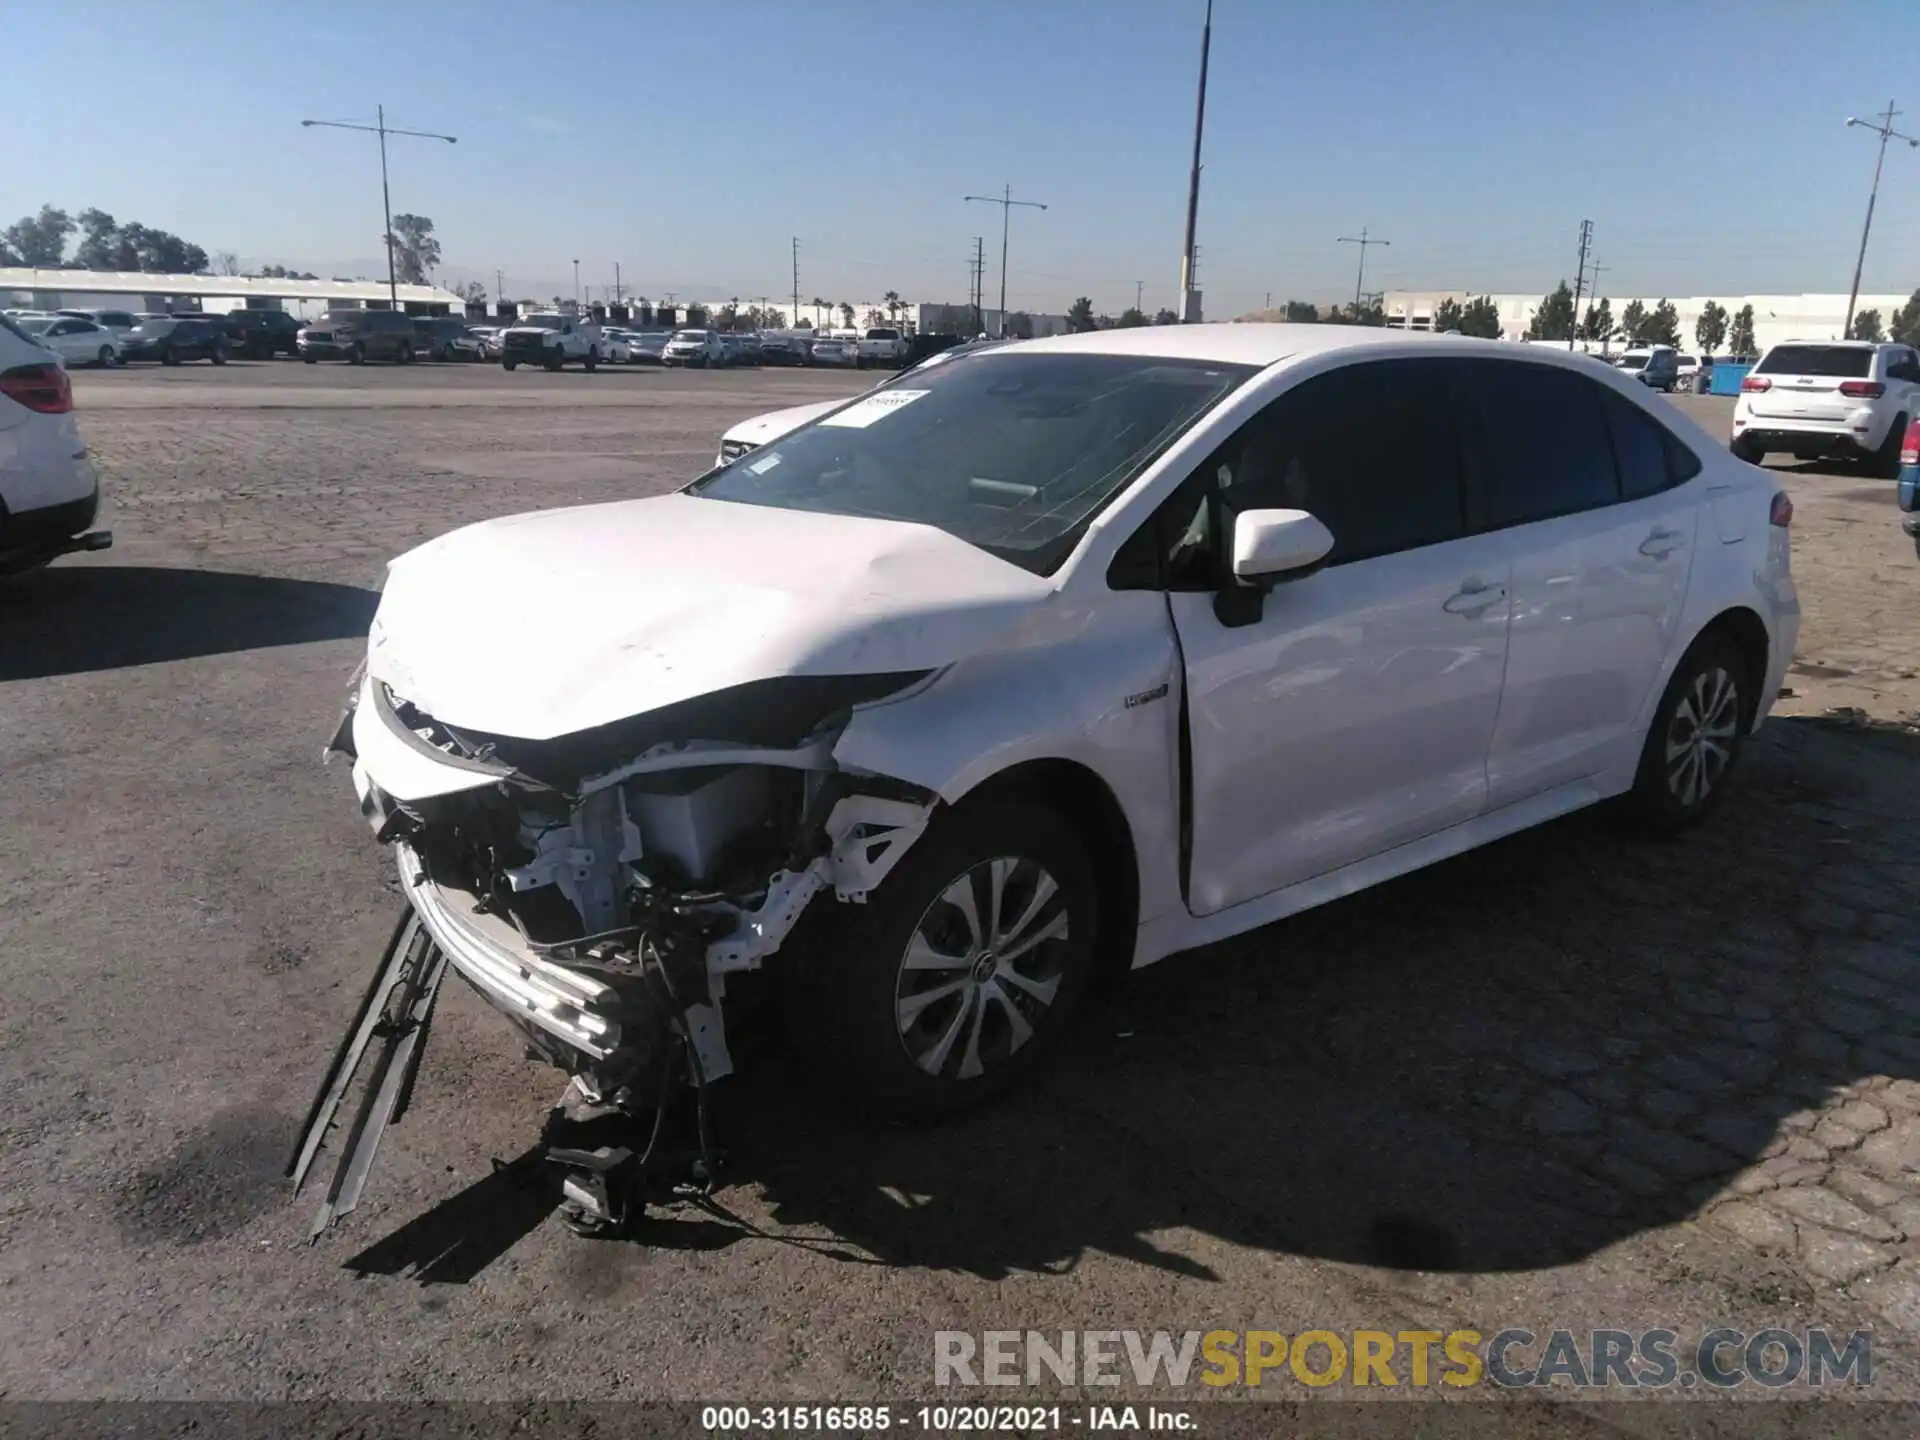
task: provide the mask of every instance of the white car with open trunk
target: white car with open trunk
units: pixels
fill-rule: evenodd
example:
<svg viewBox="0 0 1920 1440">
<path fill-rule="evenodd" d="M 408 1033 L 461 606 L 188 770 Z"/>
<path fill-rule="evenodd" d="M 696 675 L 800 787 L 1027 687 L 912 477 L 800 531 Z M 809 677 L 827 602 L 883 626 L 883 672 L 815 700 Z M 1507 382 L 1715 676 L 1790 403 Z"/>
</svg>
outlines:
<svg viewBox="0 0 1920 1440">
<path fill-rule="evenodd" d="M 729 1073 L 728 993 L 762 970 L 782 998 L 802 1056 L 870 1102 L 914 1114 L 947 1113 L 1018 1082 L 1050 1051 L 1094 979 L 1239 933 L 1614 796 L 1662 828 L 1692 823 L 1721 799 L 1744 737 L 1763 721 L 1792 654 L 1800 616 L 1787 551 L 1791 507 L 1773 482 L 1629 378 L 1574 355 L 1461 338 L 1331 326 L 1198 325 L 1102 331 L 968 353 L 845 403 L 665 496 L 513 516 L 457 529 L 394 560 L 335 748 L 350 755 L 361 811 L 394 855 L 410 906 L 348 1047 L 416 1045 L 443 975 L 458 972 L 571 1079 L 562 1109 L 581 1122 L 638 1121 Z M 581 1224 L 617 1222 L 632 1145 L 556 1149 Z M 418 1051 L 381 1055 L 396 1098 L 363 1113 L 344 1158 L 349 1204 Z M 326 1130 L 335 1067 L 305 1137 L 303 1169 Z"/>
</svg>

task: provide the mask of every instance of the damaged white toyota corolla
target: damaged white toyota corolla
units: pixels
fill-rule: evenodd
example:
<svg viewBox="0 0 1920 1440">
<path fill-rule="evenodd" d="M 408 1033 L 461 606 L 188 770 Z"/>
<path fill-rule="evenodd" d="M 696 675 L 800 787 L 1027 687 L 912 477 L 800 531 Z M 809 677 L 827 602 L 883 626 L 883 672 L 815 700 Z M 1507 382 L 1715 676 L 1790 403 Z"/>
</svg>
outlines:
<svg viewBox="0 0 1920 1440">
<path fill-rule="evenodd" d="M 948 1112 L 1012 1084 L 1049 1049 L 1093 978 L 1257 926 L 1616 794 L 1667 826 L 1694 820 L 1720 797 L 1743 738 L 1765 718 L 1798 631 L 1784 496 L 1656 396 L 1578 357 L 1459 338 L 1333 327 L 1234 325 L 1108 331 L 980 351 L 859 399 L 663 497 L 523 515 L 459 529 L 394 561 L 341 734 L 365 816 L 395 856 L 411 908 L 317 1102 L 294 1167 L 304 1175 L 363 1056 L 376 1062 L 321 1221 L 352 1205 L 382 1127 L 403 1108 L 438 982 L 455 970 L 569 1076 L 568 1123 L 630 1125 L 729 1073 L 728 985 L 764 967 L 793 1014 L 805 1056 L 901 1111 Z M 649 1153 L 577 1127 L 555 1144 L 577 1220 L 617 1222 Z"/>
</svg>

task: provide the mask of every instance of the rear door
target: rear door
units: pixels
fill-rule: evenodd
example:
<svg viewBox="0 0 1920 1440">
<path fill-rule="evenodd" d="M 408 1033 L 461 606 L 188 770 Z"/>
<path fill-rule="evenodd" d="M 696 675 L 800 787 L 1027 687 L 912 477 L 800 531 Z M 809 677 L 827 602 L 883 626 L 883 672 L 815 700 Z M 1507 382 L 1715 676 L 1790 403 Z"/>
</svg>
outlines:
<svg viewBox="0 0 1920 1440">
<path fill-rule="evenodd" d="M 1772 347 L 1751 374 L 1768 381 L 1767 389 L 1747 392 L 1749 414 L 1756 418 L 1793 419 L 1837 423 L 1845 422 L 1860 403 L 1859 398 L 1842 394 L 1842 384 L 1867 382 L 1872 374 L 1875 349 L 1865 344 L 1788 344 Z"/>
<path fill-rule="evenodd" d="M 1503 538 L 1512 576 L 1513 607 L 1500 712 L 1487 756 L 1489 809 L 1596 776 L 1639 748 L 1638 717 L 1677 635 L 1699 528 L 1699 462 L 1649 411 L 1572 369 L 1526 362 L 1456 361 L 1452 377 L 1468 426 L 1468 490 L 1480 527 Z"/>
</svg>

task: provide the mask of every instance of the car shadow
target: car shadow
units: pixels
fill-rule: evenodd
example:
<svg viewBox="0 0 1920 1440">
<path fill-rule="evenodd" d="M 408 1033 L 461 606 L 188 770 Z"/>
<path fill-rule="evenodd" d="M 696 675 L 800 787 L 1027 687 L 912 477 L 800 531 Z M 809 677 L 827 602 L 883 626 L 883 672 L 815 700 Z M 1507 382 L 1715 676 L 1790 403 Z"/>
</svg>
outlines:
<svg viewBox="0 0 1920 1440">
<path fill-rule="evenodd" d="M 0 583 L 0 682 L 100 671 L 136 665 L 366 635 L 378 602 L 378 592 L 343 584 L 205 570 L 87 564 L 58 565 Z"/>
<path fill-rule="evenodd" d="M 742 1016 L 733 1049 L 752 1066 L 714 1091 L 731 1163 L 718 1204 L 672 1206 L 652 1216 L 636 1243 L 697 1246 L 783 1240 L 853 1261 L 960 1271 L 985 1278 L 1065 1272 L 1099 1252 L 1193 1279 L 1213 1279 L 1205 1236 L 1277 1253 L 1436 1273 L 1525 1271 L 1565 1264 L 1694 1214 L 1745 1174 L 1785 1187 L 1805 1182 L 1875 1124 L 1871 1099 L 1849 1099 L 1845 1123 L 1819 1112 L 1867 1077 L 1920 1077 L 1920 896 L 1901 880 L 1920 828 L 1920 734 L 1804 719 L 1775 719 L 1751 748 L 1743 785 L 1711 821 L 1673 840 L 1649 840 L 1592 811 L 1137 974 L 1081 1026 L 1078 1040 L 1030 1090 L 948 1124 L 913 1129 L 868 1122 L 817 1084 L 803 1056 L 773 1043 L 765 1010 Z"/>
</svg>

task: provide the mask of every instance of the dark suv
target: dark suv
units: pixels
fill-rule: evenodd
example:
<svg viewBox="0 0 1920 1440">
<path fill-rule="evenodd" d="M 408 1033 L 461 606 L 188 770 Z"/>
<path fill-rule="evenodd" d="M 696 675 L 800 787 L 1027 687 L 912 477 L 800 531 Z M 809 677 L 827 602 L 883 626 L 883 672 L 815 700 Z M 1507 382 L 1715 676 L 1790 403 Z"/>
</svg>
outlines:
<svg viewBox="0 0 1920 1440">
<path fill-rule="evenodd" d="M 226 364 L 230 347 L 224 327 L 219 319 L 193 315 L 173 316 L 141 315 L 139 325 L 122 336 L 120 343 L 121 361 L 156 360 L 168 366 L 192 360 L 207 359 L 217 366 Z"/>
<path fill-rule="evenodd" d="M 236 309 L 225 315 L 223 322 L 230 344 L 236 352 L 257 359 L 269 359 L 277 354 L 296 355 L 300 323 L 293 315 L 279 309 Z"/>
<path fill-rule="evenodd" d="M 450 317 L 414 317 L 412 321 L 419 353 L 423 358 L 449 361 L 481 358 L 479 343 L 463 320 Z"/>
<path fill-rule="evenodd" d="M 321 359 L 344 359 L 355 365 L 370 360 L 391 360 L 397 363 L 411 363 L 420 347 L 411 318 L 403 312 L 390 310 L 355 310 L 332 312 L 298 331 L 297 350 L 303 362 L 314 363 Z"/>
</svg>

